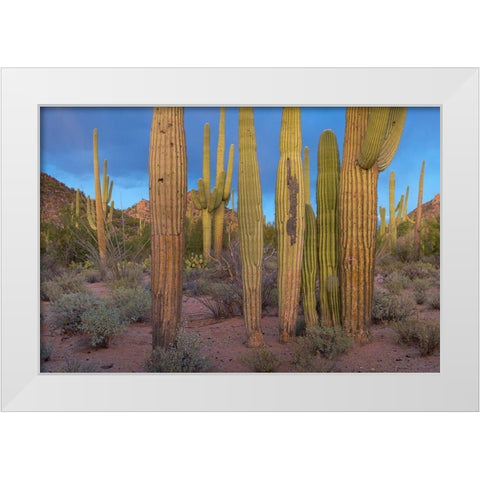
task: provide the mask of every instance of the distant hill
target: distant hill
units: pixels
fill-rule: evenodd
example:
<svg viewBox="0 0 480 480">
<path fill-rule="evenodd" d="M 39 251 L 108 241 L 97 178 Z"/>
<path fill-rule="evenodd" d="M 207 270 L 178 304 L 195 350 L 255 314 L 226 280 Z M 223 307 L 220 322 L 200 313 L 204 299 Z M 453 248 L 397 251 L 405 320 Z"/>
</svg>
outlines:
<svg viewBox="0 0 480 480">
<path fill-rule="evenodd" d="M 74 204 L 75 198 L 76 190 L 67 186 L 53 177 L 41 171 L 40 176 L 40 210 L 41 222 L 61 223 L 61 213 L 64 208 Z M 141 199 L 138 203 L 128 208 L 123 210 L 124 215 L 133 219 L 141 218 L 150 224 L 150 202 L 145 199 Z M 187 216 L 195 221 L 201 217 L 201 211 L 197 210 L 193 203 L 191 191 L 187 193 Z M 234 230 L 238 224 L 237 215 L 227 208 L 226 213 L 227 220 L 232 217 L 232 226 Z M 86 196 L 81 191 L 82 203 L 83 210 Z M 115 209 L 116 214 L 121 213 L 121 209 Z"/>
<path fill-rule="evenodd" d="M 436 194 L 433 199 L 427 202 L 422 204 L 422 219 L 440 218 L 440 194 Z M 416 208 L 407 215 L 414 221 L 416 217 Z"/>
</svg>

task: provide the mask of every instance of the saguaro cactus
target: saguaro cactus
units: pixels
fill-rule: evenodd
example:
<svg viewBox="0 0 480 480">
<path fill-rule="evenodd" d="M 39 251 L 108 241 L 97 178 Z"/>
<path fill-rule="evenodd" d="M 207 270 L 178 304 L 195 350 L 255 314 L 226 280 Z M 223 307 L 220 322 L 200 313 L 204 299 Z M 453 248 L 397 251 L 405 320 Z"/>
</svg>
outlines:
<svg viewBox="0 0 480 480">
<path fill-rule="evenodd" d="M 380 238 L 381 238 L 385 237 L 387 224 L 386 223 L 386 208 L 381 206 L 379 206 L 380 222 L 379 232 Z"/>
<path fill-rule="evenodd" d="M 318 316 L 316 308 L 316 284 L 318 273 L 318 261 L 317 228 L 315 216 L 311 203 L 310 194 L 310 173 L 309 150 L 306 146 L 304 152 L 304 166 L 305 218 L 305 234 L 302 265 L 301 290 L 301 294 L 306 326 L 309 327 L 318 325 Z"/>
<path fill-rule="evenodd" d="M 239 174 L 238 197 L 238 215 L 240 239 L 240 250 L 242 266 L 243 300 L 243 311 L 247 335 L 247 347 L 257 347 L 263 345 L 263 336 L 261 330 L 262 289 L 263 229 L 263 214 L 259 168 L 257 160 L 253 108 L 249 107 L 240 107 L 239 112 Z"/>
<path fill-rule="evenodd" d="M 301 153 L 302 148 L 300 111 L 300 107 L 283 107 L 280 140 L 280 159 L 277 172 L 275 199 L 275 211 L 278 253 L 278 280 L 280 341 L 284 343 L 289 342 L 295 333 L 300 292 L 305 222 L 304 193 L 304 184 L 302 168 Z"/>
<path fill-rule="evenodd" d="M 394 171 L 391 171 L 389 179 L 389 230 L 388 228 L 389 236 L 390 247 L 393 251 L 396 245 L 397 236 L 396 221 L 395 210 L 396 212 L 395 199 L 395 176 Z"/>
<path fill-rule="evenodd" d="M 341 325 L 340 303 L 338 285 L 338 262 L 339 258 L 338 241 L 338 197 L 340 174 L 340 165 L 337 141 L 334 132 L 330 130 L 325 130 L 320 137 L 318 148 L 317 204 L 318 252 L 320 287 L 321 324 L 329 327 Z M 329 289 L 326 280 L 332 277 L 337 277 L 337 281 L 331 280 Z M 331 296 L 337 297 L 329 300 Z M 335 307 L 333 311 L 330 306 Z"/>
<path fill-rule="evenodd" d="M 217 150 L 216 181 L 215 187 L 222 193 L 220 202 L 213 214 L 213 245 L 214 257 L 219 258 L 222 250 L 224 223 L 225 207 L 230 199 L 233 170 L 234 152 L 234 146 L 230 144 L 229 157 L 226 174 L 225 176 L 224 169 L 225 132 L 225 107 L 220 107 L 219 136 Z"/>
<path fill-rule="evenodd" d="M 98 151 L 98 131 L 94 128 L 93 135 L 93 155 L 94 175 L 95 197 L 95 219 L 93 213 L 93 206 L 88 196 L 87 199 L 87 217 L 92 228 L 97 231 L 97 236 L 100 264 L 100 271 L 103 279 L 106 269 L 106 226 L 107 206 L 111 198 L 113 187 L 113 181 L 110 182 L 107 173 L 107 160 L 104 160 L 103 173 L 103 188 L 100 183 L 100 177 Z M 113 216 L 113 201 L 111 207 L 111 213 Z"/>
<path fill-rule="evenodd" d="M 151 256 L 152 260 L 151 275 L 152 300 L 153 348 L 158 346 L 165 347 L 175 342 L 178 322 L 181 318 L 182 300 L 182 280 L 184 245 L 184 228 L 186 209 L 186 179 L 187 163 L 183 108 L 173 107 L 154 107 L 150 138 L 149 167 L 149 183 L 151 214 Z"/>
<path fill-rule="evenodd" d="M 343 327 L 347 334 L 361 340 L 368 340 L 368 329 L 371 318 L 373 287 L 373 273 L 377 218 L 377 189 L 378 173 L 386 168 L 392 161 L 400 140 L 406 115 L 406 108 L 366 107 L 348 107 L 346 113 L 346 121 L 343 158 L 340 174 L 339 218 L 340 222 L 339 236 L 340 242 L 340 282 L 342 317 Z"/>
<path fill-rule="evenodd" d="M 204 127 L 203 162 L 203 178 L 198 179 L 198 191 L 192 190 L 192 198 L 196 208 L 202 211 L 203 241 L 203 255 L 206 260 L 210 257 L 212 242 L 212 218 L 214 213 L 221 204 L 229 199 L 233 170 L 233 145 L 230 149 L 229 162 L 227 169 L 227 174 L 223 169 L 223 153 L 218 154 L 221 159 L 217 164 L 217 173 L 215 186 L 212 192 L 210 192 L 211 185 L 210 178 L 210 127 L 207 122 Z M 223 219 L 224 213 L 217 220 L 217 224 L 222 223 L 222 236 L 223 234 Z M 220 151 L 223 151 L 221 147 Z"/>
<path fill-rule="evenodd" d="M 414 242 L 416 257 L 420 259 L 421 229 L 422 210 L 423 198 L 423 187 L 424 179 L 425 161 L 423 161 L 419 180 L 418 197 L 417 207 L 415 216 L 414 237 Z"/>
</svg>

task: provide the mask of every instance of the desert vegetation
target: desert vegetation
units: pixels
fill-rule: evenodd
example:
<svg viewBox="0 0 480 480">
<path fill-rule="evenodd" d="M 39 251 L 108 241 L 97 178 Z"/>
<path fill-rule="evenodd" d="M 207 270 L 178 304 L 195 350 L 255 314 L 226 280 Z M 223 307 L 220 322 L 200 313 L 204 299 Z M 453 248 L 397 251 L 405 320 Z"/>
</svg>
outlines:
<svg viewBox="0 0 480 480">
<path fill-rule="evenodd" d="M 348 107 L 346 113 L 343 159 L 339 153 L 336 135 L 331 129 L 318 132 L 316 192 L 311 192 L 309 148 L 303 146 L 300 107 L 284 107 L 281 123 L 275 197 L 275 223 L 267 222 L 264 212 L 253 107 L 240 107 L 238 122 L 238 170 L 237 211 L 232 186 L 236 148 L 231 144 L 225 169 L 225 108 L 220 109 L 215 181 L 211 182 L 210 125 L 203 126 L 203 172 L 195 190 L 187 192 L 187 156 L 183 112 L 181 107 L 154 107 L 151 127 L 149 159 L 150 201 L 141 201 L 146 211 L 117 210 L 111 200 L 115 179 L 110 179 L 105 161 L 101 183 L 98 152 L 99 132 L 93 128 L 93 162 L 94 200 L 42 173 L 41 177 L 41 320 L 40 368 L 44 372 L 302 372 L 439 371 L 440 327 L 440 222 L 439 199 L 423 204 L 423 182 L 428 171 L 423 161 L 418 162 L 419 194 L 416 210 L 408 212 L 409 188 L 396 200 L 394 170 L 389 175 L 389 209 L 378 204 L 377 186 L 379 175 L 393 162 L 408 110 L 403 107 Z M 316 213 L 310 200 L 316 198 Z"/>
</svg>

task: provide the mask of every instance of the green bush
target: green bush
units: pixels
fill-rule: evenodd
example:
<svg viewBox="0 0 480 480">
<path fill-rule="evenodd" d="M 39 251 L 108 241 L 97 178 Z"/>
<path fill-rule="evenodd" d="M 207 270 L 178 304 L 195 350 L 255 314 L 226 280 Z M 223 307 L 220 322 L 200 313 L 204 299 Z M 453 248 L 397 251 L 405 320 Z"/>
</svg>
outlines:
<svg viewBox="0 0 480 480">
<path fill-rule="evenodd" d="M 209 362 L 202 352 L 202 343 L 200 335 L 189 333 L 182 329 L 178 333 L 176 344 L 172 344 L 167 348 L 157 347 L 151 354 L 145 363 L 144 368 L 146 372 L 168 372 L 172 373 L 177 372 L 204 372 L 209 370 L 210 366 Z"/>
<path fill-rule="evenodd" d="M 81 316 L 87 311 L 99 305 L 101 301 L 99 298 L 87 293 L 69 293 L 61 296 L 56 300 L 52 302 L 51 315 L 53 319 L 56 323 L 57 327 L 61 328 L 63 333 L 70 334 L 74 334 L 80 332 Z"/>
<path fill-rule="evenodd" d="M 119 312 L 121 322 L 126 323 L 148 320 L 151 307 L 151 293 L 143 288 L 119 287 L 112 292 L 113 305 Z"/>
<path fill-rule="evenodd" d="M 51 301 L 55 300 L 65 294 L 69 293 L 86 292 L 86 288 L 83 282 L 82 276 L 74 272 L 67 272 L 69 271 L 63 273 L 54 279 L 41 282 L 40 287 L 41 300 Z"/>
<path fill-rule="evenodd" d="M 80 329 L 84 332 L 91 335 L 91 345 L 94 347 L 100 347 L 107 348 L 113 338 L 123 329 L 124 325 L 120 318 L 120 314 L 117 308 L 116 308 L 108 302 L 103 300 L 96 306 L 85 311 L 82 315 Z"/>
<path fill-rule="evenodd" d="M 128 287 L 133 288 L 141 285 L 143 277 L 143 265 L 130 261 L 118 261 L 111 268 L 113 278 L 110 281 L 110 286 L 114 289 L 121 287 Z"/>
<path fill-rule="evenodd" d="M 351 346 L 352 340 L 345 334 L 341 328 L 318 326 L 307 327 L 305 336 L 297 338 L 297 343 L 305 350 L 309 352 L 313 355 L 320 354 L 325 358 L 332 359 L 344 352 Z"/>
<path fill-rule="evenodd" d="M 264 345 L 263 347 L 251 349 L 248 353 L 238 359 L 240 363 L 248 368 L 254 372 L 273 372 L 279 367 L 281 362 L 277 356 L 266 347 Z"/>
<path fill-rule="evenodd" d="M 440 329 L 438 325 L 426 324 L 422 324 L 417 321 L 411 320 L 404 322 L 397 322 L 393 325 L 397 335 L 397 339 L 398 343 L 406 345 L 416 345 L 419 349 L 421 356 L 428 356 L 435 352 L 440 346 Z"/>
<path fill-rule="evenodd" d="M 414 295 L 416 303 L 420 305 L 425 303 L 427 296 L 428 280 L 424 278 L 416 278 L 412 283 Z"/>
<path fill-rule="evenodd" d="M 388 275 L 384 284 L 391 294 L 399 294 L 403 290 L 409 286 L 409 279 L 401 273 L 397 271 L 394 271 Z"/>
<path fill-rule="evenodd" d="M 372 317 L 373 323 L 378 323 L 386 321 L 393 321 L 391 320 L 401 321 L 406 320 L 413 312 L 415 307 L 409 299 L 400 296 L 382 292 L 376 289 L 375 289 L 373 294 Z"/>
</svg>

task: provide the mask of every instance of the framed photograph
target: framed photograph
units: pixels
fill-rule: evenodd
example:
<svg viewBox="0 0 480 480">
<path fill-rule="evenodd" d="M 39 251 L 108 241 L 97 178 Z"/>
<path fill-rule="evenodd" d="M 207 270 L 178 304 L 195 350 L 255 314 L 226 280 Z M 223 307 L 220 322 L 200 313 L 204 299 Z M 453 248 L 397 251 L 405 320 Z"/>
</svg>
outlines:
<svg viewBox="0 0 480 480">
<path fill-rule="evenodd" d="M 206 69 L 2 69 L 2 409 L 6 411 L 478 411 L 478 332 L 478 69 L 281 69 L 210 68 Z M 277 164 L 286 159 L 286 191 L 292 204 L 292 184 L 320 218 L 322 202 L 319 188 L 332 189 L 332 176 L 323 181 L 316 161 L 327 151 L 339 151 L 337 162 L 350 156 L 353 168 L 370 169 L 369 152 L 375 151 L 375 201 L 360 195 L 363 189 L 350 186 L 360 175 L 338 175 L 338 189 L 357 199 L 347 208 L 363 213 L 372 202 L 376 269 L 367 316 L 377 321 L 363 331 L 356 302 L 353 307 L 339 294 L 344 314 L 337 330 L 334 289 L 344 292 L 350 266 L 336 276 L 324 272 L 312 283 L 313 307 L 302 289 L 301 314 L 289 324 L 279 312 L 277 296 L 295 288 L 280 286 L 280 260 L 273 261 L 282 247 L 280 207 L 275 208 Z M 150 197 L 155 189 L 149 181 L 149 144 L 155 142 L 156 113 L 180 111 L 187 138 L 180 142 L 188 160 L 184 270 L 183 318 L 188 320 L 184 341 L 194 350 L 201 341 L 207 367 L 196 370 L 183 366 L 181 374 L 173 362 L 183 362 L 178 344 L 171 357 L 148 355 L 161 336 L 149 317 L 151 294 L 158 287 L 150 273 L 158 258 L 150 255 Z M 240 270 L 238 200 L 261 194 L 238 176 L 238 148 L 257 152 L 263 209 L 258 215 L 272 272 L 264 259 L 264 289 L 275 293 L 264 301 L 260 341 L 248 323 L 246 332 L 242 312 Z M 384 123 L 377 149 L 375 133 L 368 137 L 368 148 L 352 147 L 345 123 L 360 132 L 363 113 Z M 224 226 L 218 238 L 207 228 L 220 204 Z M 338 252 L 343 266 L 353 261 L 358 235 L 352 230 L 349 254 Z M 359 222 L 338 214 L 344 232 Z M 292 224 L 286 222 L 285 238 L 292 240 Z M 284 150 L 298 145 L 298 158 Z M 318 304 L 324 305 L 317 331 Z M 292 327 L 299 341 L 288 342 Z M 220 152 L 225 166 L 215 168 Z M 105 223 L 98 223 L 99 212 L 105 212 Z M 293 133 L 298 126 L 303 142 Z M 255 118 L 254 129 L 244 126 Z M 284 254 L 286 263 L 295 253 Z"/>
</svg>

